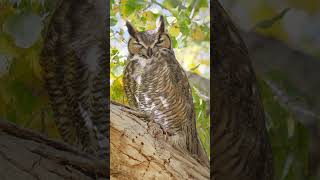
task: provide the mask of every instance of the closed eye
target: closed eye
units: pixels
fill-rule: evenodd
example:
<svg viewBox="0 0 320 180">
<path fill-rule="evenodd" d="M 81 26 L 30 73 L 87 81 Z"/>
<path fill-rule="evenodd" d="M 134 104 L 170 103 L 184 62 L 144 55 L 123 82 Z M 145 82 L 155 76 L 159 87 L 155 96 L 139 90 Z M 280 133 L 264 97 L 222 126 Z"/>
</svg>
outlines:
<svg viewBox="0 0 320 180">
<path fill-rule="evenodd" d="M 142 48 L 143 46 L 139 43 L 135 42 L 134 45 L 134 46 L 138 48 Z"/>
<path fill-rule="evenodd" d="M 162 43 L 164 40 L 162 37 L 163 36 L 159 36 L 158 40 L 156 44 Z"/>
<path fill-rule="evenodd" d="M 164 40 L 160 40 L 156 43 L 159 44 L 161 43 L 164 42 Z"/>
</svg>

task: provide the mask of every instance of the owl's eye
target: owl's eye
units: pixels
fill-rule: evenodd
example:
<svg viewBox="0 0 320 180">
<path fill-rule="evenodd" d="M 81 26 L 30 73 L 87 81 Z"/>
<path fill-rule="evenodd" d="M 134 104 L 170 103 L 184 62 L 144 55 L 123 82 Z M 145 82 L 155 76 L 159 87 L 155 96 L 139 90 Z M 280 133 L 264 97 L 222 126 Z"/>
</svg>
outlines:
<svg viewBox="0 0 320 180">
<path fill-rule="evenodd" d="M 134 42 L 133 45 L 138 48 L 142 48 L 143 46 L 138 42 Z"/>
<path fill-rule="evenodd" d="M 167 48 L 169 49 L 171 45 L 171 42 L 169 36 L 166 34 L 162 34 L 159 38 L 156 44 L 158 46 L 163 48 Z"/>
<path fill-rule="evenodd" d="M 143 47 L 139 42 L 139 41 L 133 38 L 131 40 L 130 38 L 128 45 L 128 49 L 131 54 L 137 54 Z"/>
</svg>

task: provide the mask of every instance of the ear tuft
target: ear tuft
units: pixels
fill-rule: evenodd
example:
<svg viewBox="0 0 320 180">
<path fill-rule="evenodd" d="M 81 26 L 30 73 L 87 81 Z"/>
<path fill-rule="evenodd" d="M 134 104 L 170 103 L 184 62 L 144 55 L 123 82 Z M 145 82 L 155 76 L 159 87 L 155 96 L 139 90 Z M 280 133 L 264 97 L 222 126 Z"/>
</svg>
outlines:
<svg viewBox="0 0 320 180">
<path fill-rule="evenodd" d="M 132 37 L 136 38 L 136 34 L 137 32 L 136 31 L 129 21 L 126 21 L 126 27 L 127 25 L 128 32 Z"/>
<path fill-rule="evenodd" d="M 159 22 L 160 20 L 160 24 L 158 28 L 158 32 L 163 33 L 165 30 L 165 24 L 163 16 L 161 14 L 160 18 Z"/>
</svg>

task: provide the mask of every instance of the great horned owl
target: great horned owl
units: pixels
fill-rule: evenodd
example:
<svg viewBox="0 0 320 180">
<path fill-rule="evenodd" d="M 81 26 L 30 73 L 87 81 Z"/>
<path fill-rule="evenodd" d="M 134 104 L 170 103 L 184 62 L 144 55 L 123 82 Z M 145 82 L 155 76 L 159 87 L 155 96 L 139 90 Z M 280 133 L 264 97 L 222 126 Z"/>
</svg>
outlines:
<svg viewBox="0 0 320 180">
<path fill-rule="evenodd" d="M 108 3 L 104 0 L 91 1 L 87 0 L 78 1 L 72 0 L 61 0 L 52 16 L 47 32 L 41 57 L 40 63 L 43 69 L 44 82 L 49 95 L 50 103 L 52 107 L 57 126 L 64 141 L 76 146 L 85 151 L 106 159 L 108 155 L 109 140 L 108 135 L 108 69 L 106 49 L 107 37 L 107 32 L 106 28 Z"/>
<path fill-rule="evenodd" d="M 217 0 L 212 1 L 212 2 L 213 31 L 214 35 L 212 39 L 214 47 L 212 72 L 213 76 L 211 80 L 212 86 L 211 91 L 213 102 L 212 110 L 214 117 L 211 128 L 211 134 L 213 145 L 211 171 L 211 177 L 217 180 L 273 180 L 273 161 L 271 148 L 265 124 L 265 116 L 262 102 L 254 72 L 250 60 L 248 51 L 237 29 L 226 12 Z"/>
<path fill-rule="evenodd" d="M 160 15 L 160 24 L 157 29 L 139 32 L 127 21 L 126 26 L 131 37 L 128 42 L 128 48 L 129 52 L 128 63 L 125 69 L 123 82 L 126 95 L 128 99 L 129 105 L 134 107 L 148 116 L 158 124 L 160 125 L 168 137 L 168 142 L 178 149 L 183 149 L 190 153 L 203 164 L 209 166 L 208 158 L 204 149 L 197 135 L 196 124 L 196 116 L 193 102 L 192 93 L 186 74 L 175 57 L 170 38 L 166 32 L 164 19 Z"/>
</svg>

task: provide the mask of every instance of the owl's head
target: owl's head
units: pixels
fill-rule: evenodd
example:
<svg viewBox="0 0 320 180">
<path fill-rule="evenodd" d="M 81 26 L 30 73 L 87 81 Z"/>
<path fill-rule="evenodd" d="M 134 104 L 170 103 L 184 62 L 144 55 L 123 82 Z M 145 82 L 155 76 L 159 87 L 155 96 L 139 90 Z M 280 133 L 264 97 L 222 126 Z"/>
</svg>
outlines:
<svg viewBox="0 0 320 180">
<path fill-rule="evenodd" d="M 164 48 L 171 49 L 171 41 L 169 36 L 165 31 L 165 23 L 163 17 L 164 16 L 160 16 L 160 21 L 159 25 L 156 29 L 138 32 L 127 20 L 126 24 L 129 33 L 131 37 L 130 38 L 128 42 L 128 48 L 130 55 L 137 55 L 142 56 L 146 58 L 151 58 L 155 53 L 159 51 L 159 49 Z"/>
</svg>

